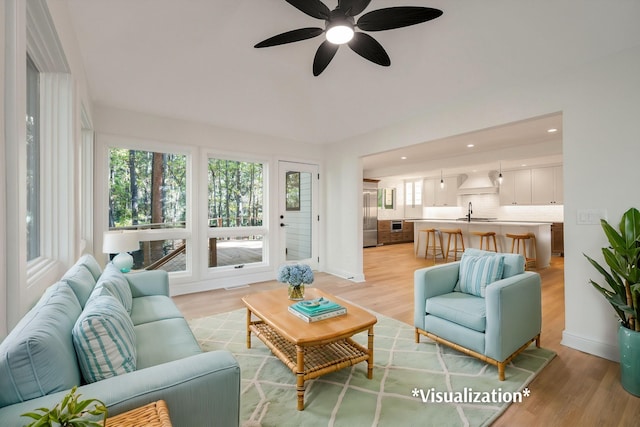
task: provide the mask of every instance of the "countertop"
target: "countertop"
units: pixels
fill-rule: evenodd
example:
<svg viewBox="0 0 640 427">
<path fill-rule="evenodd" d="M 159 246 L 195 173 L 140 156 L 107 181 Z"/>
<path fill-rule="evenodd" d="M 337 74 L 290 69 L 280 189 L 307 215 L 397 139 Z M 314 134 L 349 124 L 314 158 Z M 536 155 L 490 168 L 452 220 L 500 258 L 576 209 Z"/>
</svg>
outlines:
<svg viewBox="0 0 640 427">
<path fill-rule="evenodd" d="M 517 221 L 495 220 L 488 220 L 476 221 L 472 218 L 470 222 L 465 220 L 449 219 L 417 219 L 414 218 L 410 219 L 405 219 L 405 221 L 410 222 L 418 222 L 441 223 L 446 223 L 462 225 L 466 224 L 479 225 L 496 225 L 519 226 L 540 226 L 549 225 L 549 226 L 554 222 L 548 221 L 550 222 L 541 221 L 537 222 L 531 221 Z"/>
</svg>

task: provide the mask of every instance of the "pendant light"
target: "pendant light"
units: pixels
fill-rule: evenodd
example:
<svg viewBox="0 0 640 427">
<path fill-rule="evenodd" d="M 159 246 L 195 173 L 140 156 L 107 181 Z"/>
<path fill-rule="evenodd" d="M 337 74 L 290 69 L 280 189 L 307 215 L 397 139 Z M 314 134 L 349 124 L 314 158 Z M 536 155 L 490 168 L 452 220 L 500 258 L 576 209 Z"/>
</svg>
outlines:
<svg viewBox="0 0 640 427">
<path fill-rule="evenodd" d="M 444 187 L 443 172 L 441 169 L 441 173 L 440 188 L 443 189 Z"/>
<path fill-rule="evenodd" d="M 499 172 L 498 179 L 499 185 L 501 185 L 503 181 L 503 177 L 501 169 L 501 163 L 500 161 Z"/>
</svg>

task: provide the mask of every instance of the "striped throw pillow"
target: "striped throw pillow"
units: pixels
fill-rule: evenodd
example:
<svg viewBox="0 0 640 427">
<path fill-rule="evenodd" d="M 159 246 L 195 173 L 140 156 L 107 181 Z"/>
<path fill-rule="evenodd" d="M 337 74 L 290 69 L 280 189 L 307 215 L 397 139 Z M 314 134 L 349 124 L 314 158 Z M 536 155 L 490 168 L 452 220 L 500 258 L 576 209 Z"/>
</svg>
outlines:
<svg viewBox="0 0 640 427">
<path fill-rule="evenodd" d="M 486 286 L 495 281 L 502 279 L 504 264 L 504 258 L 502 255 L 484 256 L 475 256 L 463 254 L 460 265 L 459 272 L 459 277 L 460 291 L 469 294 L 477 296 L 484 297 Z"/>
<path fill-rule="evenodd" d="M 123 273 L 111 263 L 109 263 L 98 280 L 94 289 L 94 292 L 100 295 L 108 293 L 117 298 L 125 308 L 128 313 L 131 314 L 132 304 L 132 293 L 128 281 Z"/>
<path fill-rule="evenodd" d="M 91 298 L 75 324 L 72 333 L 73 341 L 82 374 L 86 382 L 90 383 L 136 370 L 136 346 L 134 329 L 132 321 L 126 310 L 116 298 L 110 295 L 100 295 Z"/>
</svg>

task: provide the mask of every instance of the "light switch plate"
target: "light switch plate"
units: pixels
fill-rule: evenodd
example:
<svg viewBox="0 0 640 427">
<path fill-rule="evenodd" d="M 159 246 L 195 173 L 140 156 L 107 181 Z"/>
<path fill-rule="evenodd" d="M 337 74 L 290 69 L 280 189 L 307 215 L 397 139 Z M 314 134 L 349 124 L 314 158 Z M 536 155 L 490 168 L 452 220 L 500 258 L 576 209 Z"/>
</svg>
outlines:
<svg viewBox="0 0 640 427">
<path fill-rule="evenodd" d="M 601 219 L 607 219 L 607 213 L 606 209 L 577 209 L 577 225 L 599 225 Z"/>
</svg>

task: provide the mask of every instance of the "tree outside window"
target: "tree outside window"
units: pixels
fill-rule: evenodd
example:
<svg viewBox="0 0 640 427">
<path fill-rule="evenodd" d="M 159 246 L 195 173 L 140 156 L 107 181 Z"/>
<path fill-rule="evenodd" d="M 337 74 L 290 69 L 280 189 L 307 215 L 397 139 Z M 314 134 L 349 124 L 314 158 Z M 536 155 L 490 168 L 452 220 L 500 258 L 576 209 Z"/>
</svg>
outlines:
<svg viewBox="0 0 640 427">
<path fill-rule="evenodd" d="M 264 259 L 263 222 L 264 200 L 264 167 L 263 163 L 241 161 L 217 158 L 210 158 L 208 164 L 208 224 L 210 228 L 209 249 L 209 261 L 208 266 L 212 268 L 233 266 L 237 268 L 242 268 L 248 264 L 262 263 Z"/>
<path fill-rule="evenodd" d="M 143 151 L 120 148 L 111 148 L 110 153 L 109 182 L 109 229 L 152 229 L 185 228 L 187 219 L 186 191 L 187 187 L 187 156 L 182 154 Z M 183 240 L 159 240 L 142 243 L 142 250 L 134 254 L 135 268 L 140 268 L 160 264 L 167 258 L 174 261 L 179 254 L 183 260 L 178 270 L 184 270 L 186 247 Z"/>
<path fill-rule="evenodd" d="M 236 227 L 259 226 L 263 225 L 263 165 L 259 163 L 211 158 L 208 165 L 209 210 L 208 208 L 209 227 Z"/>
</svg>

